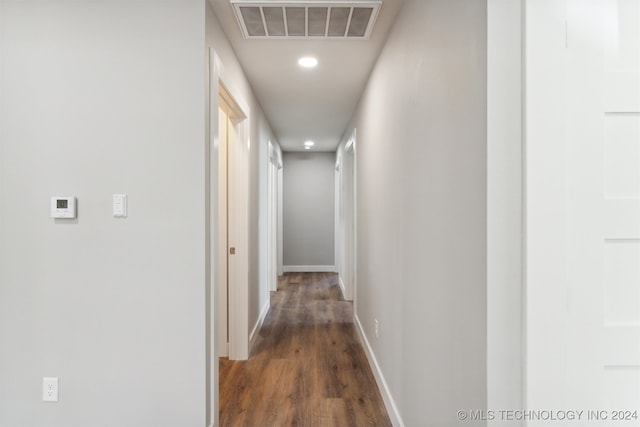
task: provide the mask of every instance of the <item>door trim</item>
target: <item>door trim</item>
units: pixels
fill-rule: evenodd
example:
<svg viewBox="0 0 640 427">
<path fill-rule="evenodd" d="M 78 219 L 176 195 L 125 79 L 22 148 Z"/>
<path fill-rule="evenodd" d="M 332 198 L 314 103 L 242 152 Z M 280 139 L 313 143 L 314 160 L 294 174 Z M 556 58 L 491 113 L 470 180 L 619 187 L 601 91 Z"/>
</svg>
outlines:
<svg viewBox="0 0 640 427">
<path fill-rule="evenodd" d="M 487 5 L 487 233 L 486 239 L 487 327 L 487 409 L 493 411 L 504 409 L 523 410 L 525 405 L 525 354 L 526 336 L 524 256 L 525 244 L 524 228 L 525 200 L 525 87 L 525 21 L 526 1 L 498 0 L 488 0 Z M 488 427 L 504 425 L 504 421 L 497 418 L 487 422 Z M 506 424 L 510 426 L 523 425 L 519 419 Z"/>
<path fill-rule="evenodd" d="M 228 262 L 228 294 L 229 360 L 244 360 L 248 359 L 249 343 L 249 328 L 247 316 L 248 310 L 248 259 L 249 255 L 248 232 L 249 162 L 248 156 L 249 142 L 248 116 L 245 108 L 241 107 L 237 97 L 231 92 L 220 75 L 218 87 L 218 93 L 229 118 L 228 127 L 228 134 L 235 136 L 228 138 L 228 167 L 227 171 L 228 181 L 228 213 L 227 222 L 229 255 Z"/>
<path fill-rule="evenodd" d="M 355 128 L 350 137 L 338 152 L 336 161 L 335 174 L 335 262 L 339 275 L 339 281 L 345 300 L 355 301 L 357 277 L 357 160 L 356 151 L 357 131 Z"/>
<path fill-rule="evenodd" d="M 234 110 L 231 118 L 238 132 L 235 150 L 234 179 L 236 183 L 235 211 L 238 215 L 236 230 L 237 236 L 235 240 L 228 244 L 237 248 L 236 261 L 236 284 L 229 289 L 229 358 L 233 360 L 247 360 L 249 351 L 248 304 L 248 262 L 249 250 L 248 239 L 249 172 L 250 132 L 250 108 L 243 98 L 232 87 L 229 76 L 225 74 L 223 65 L 214 49 L 210 47 L 210 88 L 209 92 L 210 122 L 210 140 L 212 144 L 209 161 L 212 168 L 218 164 L 219 131 L 218 127 L 220 99 L 224 99 L 225 103 Z M 218 269 L 219 252 L 215 243 L 218 239 L 218 176 L 213 170 L 209 175 L 210 201 L 210 230 L 209 237 L 211 244 L 213 262 L 210 263 L 211 291 L 208 303 L 212 314 L 208 325 L 213 336 L 209 338 L 213 346 L 210 350 L 214 361 L 218 359 L 220 352 L 218 346 L 217 321 L 215 308 L 218 300 L 216 273 Z M 213 363 L 214 367 L 211 371 L 216 376 L 214 382 L 217 388 L 217 363 Z M 215 396 L 217 409 L 217 390 Z"/>
</svg>

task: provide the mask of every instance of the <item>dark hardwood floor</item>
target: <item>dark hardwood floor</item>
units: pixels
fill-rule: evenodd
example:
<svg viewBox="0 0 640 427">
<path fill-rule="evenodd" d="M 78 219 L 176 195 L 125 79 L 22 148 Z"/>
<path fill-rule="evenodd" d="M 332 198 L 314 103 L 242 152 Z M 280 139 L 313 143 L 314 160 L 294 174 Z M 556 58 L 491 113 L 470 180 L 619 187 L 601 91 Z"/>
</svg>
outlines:
<svg viewBox="0 0 640 427">
<path fill-rule="evenodd" d="M 249 361 L 230 361 L 225 358 L 220 360 L 220 426 L 268 427 L 273 426 L 323 427 L 328 426 L 392 426 L 363 350 L 357 339 L 352 319 L 352 303 L 344 301 L 334 273 L 287 273 L 280 281 L 277 293 L 272 294 L 272 304 Z"/>
</svg>

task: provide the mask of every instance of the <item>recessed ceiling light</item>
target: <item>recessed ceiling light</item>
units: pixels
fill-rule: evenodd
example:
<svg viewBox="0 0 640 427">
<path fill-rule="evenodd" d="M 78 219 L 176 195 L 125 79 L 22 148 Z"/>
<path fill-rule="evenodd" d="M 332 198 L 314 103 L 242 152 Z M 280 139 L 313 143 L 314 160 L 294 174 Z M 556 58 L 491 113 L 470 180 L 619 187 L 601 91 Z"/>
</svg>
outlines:
<svg viewBox="0 0 640 427">
<path fill-rule="evenodd" d="M 305 146 L 305 150 L 309 150 L 312 148 L 309 146 Z"/>
<path fill-rule="evenodd" d="M 315 145 L 316 144 L 312 141 L 309 140 L 304 143 L 305 147 L 308 147 L 309 148 Z"/>
<path fill-rule="evenodd" d="M 303 57 L 298 60 L 298 64 L 302 67 L 308 68 L 312 68 L 318 65 L 318 61 L 316 58 L 312 57 Z"/>
</svg>

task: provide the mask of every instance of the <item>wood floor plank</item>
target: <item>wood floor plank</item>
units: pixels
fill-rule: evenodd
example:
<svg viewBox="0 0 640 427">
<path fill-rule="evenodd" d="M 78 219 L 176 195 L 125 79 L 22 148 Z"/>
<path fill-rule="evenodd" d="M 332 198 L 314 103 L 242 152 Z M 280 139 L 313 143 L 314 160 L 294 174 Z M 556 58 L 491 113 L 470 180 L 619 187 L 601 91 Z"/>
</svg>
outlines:
<svg viewBox="0 0 640 427">
<path fill-rule="evenodd" d="M 278 283 L 278 292 L 272 294 L 272 307 L 266 318 L 249 361 L 230 361 L 225 358 L 220 359 L 220 422 L 222 426 L 253 427 L 296 426 L 301 427 L 392 426 L 363 350 L 357 339 L 353 321 L 352 303 L 343 300 L 336 274 L 330 273 L 286 273 Z"/>
</svg>

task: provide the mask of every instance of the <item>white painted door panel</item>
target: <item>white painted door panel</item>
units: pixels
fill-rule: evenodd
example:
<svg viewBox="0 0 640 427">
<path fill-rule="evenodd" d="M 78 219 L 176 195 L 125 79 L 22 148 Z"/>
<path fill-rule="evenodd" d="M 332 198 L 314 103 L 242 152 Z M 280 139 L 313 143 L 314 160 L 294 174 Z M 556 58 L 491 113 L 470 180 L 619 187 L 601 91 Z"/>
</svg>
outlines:
<svg viewBox="0 0 640 427">
<path fill-rule="evenodd" d="M 229 338 L 228 329 L 228 232 L 228 217 L 227 194 L 228 188 L 227 177 L 228 173 L 227 169 L 228 155 L 228 117 L 225 111 L 219 107 L 218 163 L 217 167 L 218 173 L 218 255 L 219 253 L 217 277 L 216 281 L 218 285 L 218 304 L 217 308 L 218 330 L 218 345 L 219 357 L 228 357 Z"/>
<path fill-rule="evenodd" d="M 546 64 L 533 54 L 526 70 L 533 73 L 537 67 L 554 78 L 555 91 L 545 88 L 545 96 L 528 92 L 528 112 L 527 200 L 527 244 L 528 342 L 527 401 L 529 410 L 584 410 L 581 419 L 572 421 L 531 421 L 526 425 L 640 426 L 640 0 L 567 0 L 554 3 L 529 2 L 530 20 L 544 25 L 544 12 L 557 19 L 548 34 L 560 34 L 562 4 L 566 5 L 566 34 L 563 47 L 558 45 L 559 40 L 549 40 L 552 54 Z M 631 418 L 625 421 L 614 421 L 615 411 L 627 411 Z M 534 74 L 529 80 L 544 87 L 545 81 Z M 544 344 L 547 335 L 549 340 L 546 357 Z M 543 110 L 544 103 L 553 113 Z"/>
<path fill-rule="evenodd" d="M 343 227 L 343 243 L 342 254 L 343 264 L 342 268 L 344 276 L 343 278 L 346 292 L 345 297 L 348 300 L 354 300 L 355 295 L 356 277 L 356 256 L 355 252 L 356 232 L 356 204 L 355 200 L 356 194 L 355 168 L 356 166 L 355 151 L 356 139 L 355 131 L 344 152 L 342 166 L 342 195 L 343 211 L 342 215 Z"/>
<path fill-rule="evenodd" d="M 603 406 L 616 410 L 640 411 L 640 0 L 605 0 L 604 21 L 603 107 L 601 111 L 603 125 L 602 140 L 604 164 L 603 171 L 603 202 L 602 246 L 603 336 L 602 370 L 603 376 Z M 632 425 L 640 425 L 640 412 L 638 418 L 624 422 Z"/>
</svg>

